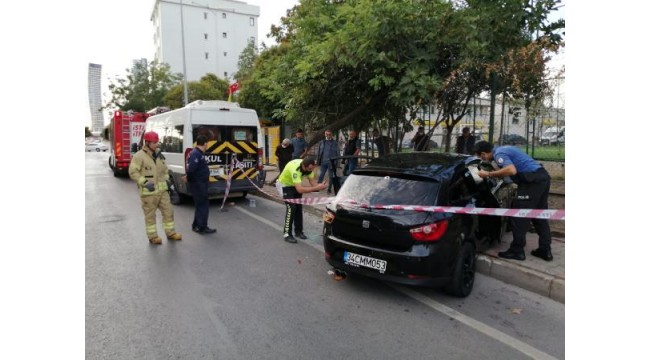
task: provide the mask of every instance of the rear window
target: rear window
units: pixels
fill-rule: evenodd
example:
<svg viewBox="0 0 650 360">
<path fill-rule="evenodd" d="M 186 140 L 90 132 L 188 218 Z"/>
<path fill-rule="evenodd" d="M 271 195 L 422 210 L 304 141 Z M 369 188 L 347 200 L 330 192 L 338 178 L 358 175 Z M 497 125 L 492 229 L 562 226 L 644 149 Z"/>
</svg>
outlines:
<svg viewBox="0 0 650 360">
<path fill-rule="evenodd" d="M 349 199 L 362 203 L 373 205 L 419 205 L 428 206 L 435 205 L 435 201 L 439 190 L 440 184 L 432 181 L 419 180 L 389 176 L 356 175 L 352 174 L 346 179 L 336 198 Z"/>
<path fill-rule="evenodd" d="M 257 127 L 233 126 L 201 125 L 193 125 L 193 139 L 200 135 L 205 135 L 208 141 L 242 141 L 257 142 Z"/>
</svg>

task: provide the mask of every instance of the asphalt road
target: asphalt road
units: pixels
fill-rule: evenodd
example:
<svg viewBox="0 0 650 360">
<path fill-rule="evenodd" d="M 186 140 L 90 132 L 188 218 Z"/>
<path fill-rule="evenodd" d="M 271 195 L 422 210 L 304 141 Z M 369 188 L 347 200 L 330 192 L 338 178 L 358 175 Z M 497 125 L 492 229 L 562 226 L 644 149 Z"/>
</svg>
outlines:
<svg viewBox="0 0 650 360">
<path fill-rule="evenodd" d="M 209 226 L 218 228 L 217 234 L 201 235 L 189 231 L 194 209 L 191 203 L 175 206 L 176 227 L 183 235 L 182 242 L 167 242 L 159 222 L 162 246 L 149 245 L 145 234 L 143 217 L 135 184 L 128 178 L 114 178 L 107 164 L 108 153 L 86 153 L 85 183 L 86 217 L 85 259 L 86 327 L 85 353 L 87 359 L 409 359 L 417 358 L 454 359 L 483 358 L 490 359 L 565 358 L 565 308 L 562 304 L 478 274 L 473 293 L 466 299 L 454 298 L 434 289 L 401 286 L 356 276 L 337 282 L 328 272 L 330 268 L 323 258 L 320 234 L 322 227 L 321 219 L 305 212 L 305 231 L 310 238 L 293 245 L 282 241 L 283 205 L 249 195 L 256 200 L 256 207 L 250 207 L 248 199 L 229 200 L 224 212 L 220 211 L 221 201 L 211 202 Z"/>
</svg>

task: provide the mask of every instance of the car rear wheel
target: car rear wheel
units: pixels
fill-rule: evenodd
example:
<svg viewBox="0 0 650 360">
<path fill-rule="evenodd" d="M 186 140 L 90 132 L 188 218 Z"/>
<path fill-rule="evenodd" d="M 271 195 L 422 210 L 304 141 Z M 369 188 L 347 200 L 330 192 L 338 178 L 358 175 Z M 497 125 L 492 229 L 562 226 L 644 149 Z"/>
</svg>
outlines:
<svg viewBox="0 0 650 360">
<path fill-rule="evenodd" d="M 181 194 L 176 190 L 177 186 L 171 173 L 170 172 L 171 186 L 169 190 L 170 196 L 170 202 L 174 205 L 179 205 L 183 203 L 185 199 L 185 196 Z"/>
<path fill-rule="evenodd" d="M 455 265 L 451 281 L 447 285 L 445 289 L 451 295 L 459 297 L 467 297 L 472 291 L 474 282 L 476 266 L 476 254 L 474 246 L 469 242 L 465 242 L 462 247 L 459 256 Z"/>
</svg>

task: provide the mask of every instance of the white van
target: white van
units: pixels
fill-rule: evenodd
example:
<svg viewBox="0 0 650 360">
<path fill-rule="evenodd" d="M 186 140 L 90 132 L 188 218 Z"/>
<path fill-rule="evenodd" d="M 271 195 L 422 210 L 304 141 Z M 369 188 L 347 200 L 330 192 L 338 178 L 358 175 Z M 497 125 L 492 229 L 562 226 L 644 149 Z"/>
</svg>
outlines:
<svg viewBox="0 0 650 360">
<path fill-rule="evenodd" d="M 210 170 L 210 183 L 208 188 L 209 198 L 220 198 L 225 193 L 230 165 L 234 158 L 239 167 L 235 167 L 231 175 L 230 196 L 244 196 L 255 187 L 251 182 L 262 188 L 264 177 L 263 165 L 264 151 L 262 144 L 264 139 L 256 112 L 251 109 L 240 108 L 237 103 L 214 100 L 205 101 L 199 100 L 191 103 L 182 108 L 147 117 L 145 131 L 155 131 L 159 135 L 161 152 L 165 158 L 174 187 L 179 194 L 191 196 L 185 182 L 180 179 L 186 174 L 186 161 L 195 146 L 195 138 L 200 135 L 205 135 L 208 140 L 205 154 Z M 177 200 L 173 198 L 174 203 L 179 203 L 183 196 L 179 196 Z"/>
<path fill-rule="evenodd" d="M 558 127 L 554 126 L 545 130 L 542 135 L 540 139 L 540 145 L 553 145 L 561 143 L 564 143 L 564 137 L 565 139 L 564 131 L 564 127 Z"/>
</svg>

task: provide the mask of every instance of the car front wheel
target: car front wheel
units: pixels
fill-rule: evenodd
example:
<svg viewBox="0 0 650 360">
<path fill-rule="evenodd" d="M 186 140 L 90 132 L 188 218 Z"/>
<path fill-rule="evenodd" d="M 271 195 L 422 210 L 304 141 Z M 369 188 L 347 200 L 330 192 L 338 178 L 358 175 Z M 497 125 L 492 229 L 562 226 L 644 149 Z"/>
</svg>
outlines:
<svg viewBox="0 0 650 360">
<path fill-rule="evenodd" d="M 470 294 L 473 288 L 476 266 L 476 254 L 474 246 L 469 242 L 464 242 L 461 249 L 460 253 L 455 265 L 451 281 L 447 285 L 445 289 L 451 295 L 464 298 Z"/>
</svg>

